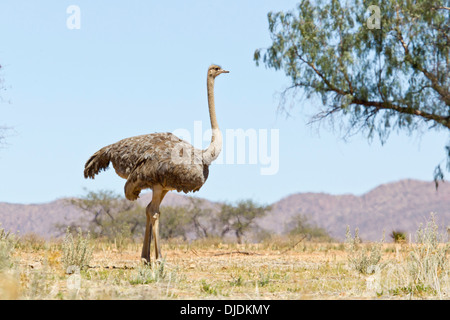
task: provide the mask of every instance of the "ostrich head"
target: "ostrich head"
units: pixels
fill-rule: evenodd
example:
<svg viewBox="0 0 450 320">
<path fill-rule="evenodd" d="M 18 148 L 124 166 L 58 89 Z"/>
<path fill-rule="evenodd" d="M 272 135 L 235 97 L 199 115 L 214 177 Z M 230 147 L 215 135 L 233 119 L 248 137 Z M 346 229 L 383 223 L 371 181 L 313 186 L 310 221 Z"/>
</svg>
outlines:
<svg viewBox="0 0 450 320">
<path fill-rule="evenodd" d="M 214 78 L 223 73 L 229 73 L 229 71 L 223 69 L 219 66 L 214 64 L 210 66 L 208 70 L 208 76 Z"/>
</svg>

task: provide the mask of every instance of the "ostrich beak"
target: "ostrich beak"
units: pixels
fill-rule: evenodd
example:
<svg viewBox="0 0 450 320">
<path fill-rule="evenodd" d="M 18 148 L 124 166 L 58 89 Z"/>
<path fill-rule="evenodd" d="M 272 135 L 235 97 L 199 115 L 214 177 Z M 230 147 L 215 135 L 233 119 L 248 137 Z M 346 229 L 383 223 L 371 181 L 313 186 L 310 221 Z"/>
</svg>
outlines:
<svg viewBox="0 0 450 320">
<path fill-rule="evenodd" d="M 229 73 L 231 71 L 223 70 L 222 69 L 221 73 Z"/>
</svg>

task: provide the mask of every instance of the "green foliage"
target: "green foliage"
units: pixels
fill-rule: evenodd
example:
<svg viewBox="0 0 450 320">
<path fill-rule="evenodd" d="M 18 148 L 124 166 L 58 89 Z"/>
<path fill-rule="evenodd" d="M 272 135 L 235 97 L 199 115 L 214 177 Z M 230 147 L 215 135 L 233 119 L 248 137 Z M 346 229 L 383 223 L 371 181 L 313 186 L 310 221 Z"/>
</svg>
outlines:
<svg viewBox="0 0 450 320">
<path fill-rule="evenodd" d="M 169 207 L 171 206 L 162 208 L 162 213 L 160 217 L 160 237 L 166 239 L 181 237 L 185 241 L 187 238 L 187 233 L 191 230 L 187 227 L 190 226 L 190 219 L 189 211 L 182 207 Z"/>
<path fill-rule="evenodd" d="M 450 24 L 449 7 L 441 0 L 393 0 L 374 2 L 363 0 L 351 0 L 347 1 L 329 0 L 314 1 L 302 0 L 295 10 L 287 12 L 268 12 L 268 23 L 272 44 L 268 48 L 255 50 L 254 58 L 257 65 L 262 62 L 268 67 L 284 71 L 292 84 L 283 92 L 281 103 L 283 109 L 288 92 L 295 94 L 299 88 L 304 98 L 318 98 L 326 108 L 314 116 L 313 121 L 327 119 L 333 122 L 339 118 L 346 133 L 365 132 L 370 140 L 377 133 L 383 144 L 393 129 L 405 129 L 409 132 L 415 132 L 424 123 L 436 129 L 450 129 L 450 88 L 449 65 L 450 40 L 449 36 Z M 367 9 L 374 4 L 380 9 L 380 28 L 371 28 L 375 13 Z M 447 169 L 450 170 L 450 144 L 446 147 Z M 439 165 L 435 172 L 435 180 L 444 178 Z"/>
<path fill-rule="evenodd" d="M 232 281 L 230 283 L 231 287 L 232 286 L 238 287 L 243 285 L 244 284 L 244 280 L 241 274 L 237 275 L 239 276 L 233 276 L 232 274 Z"/>
<path fill-rule="evenodd" d="M 165 269 L 165 259 L 162 259 L 161 262 L 155 263 L 151 265 L 147 264 L 143 264 L 138 267 L 137 271 L 130 280 L 130 284 L 134 285 L 139 284 L 143 284 L 156 283 L 166 278 L 167 277 L 167 273 Z"/>
<path fill-rule="evenodd" d="M 399 231 L 393 230 L 390 236 L 396 244 L 397 243 L 405 243 L 407 239 L 406 233 L 402 231 Z"/>
<path fill-rule="evenodd" d="M 203 292 L 211 295 L 215 295 L 215 297 L 218 293 L 217 289 L 212 285 L 207 282 L 206 280 L 202 280 L 200 287 L 201 292 Z"/>
<path fill-rule="evenodd" d="M 215 215 L 211 207 L 206 207 L 203 200 L 197 198 L 191 197 L 190 200 L 191 201 L 190 206 L 188 213 L 192 226 L 192 228 L 198 238 L 210 238 L 216 236 L 214 229 L 215 229 L 215 218 L 214 220 Z"/>
<path fill-rule="evenodd" d="M 308 217 L 302 214 L 295 214 L 288 223 L 285 228 L 285 233 L 291 236 L 302 235 L 307 235 L 310 239 L 314 238 L 323 241 L 329 241 L 332 239 L 331 237 L 324 228 L 321 228 L 313 224 L 308 221 Z"/>
<path fill-rule="evenodd" d="M 268 206 L 258 205 L 251 200 L 241 200 L 234 205 L 232 204 L 223 204 L 217 218 L 219 224 L 222 228 L 220 236 L 224 237 L 227 233 L 231 232 L 235 234 L 238 243 L 242 243 L 242 238 L 244 234 L 255 226 L 255 219 L 263 217 L 271 208 Z"/>
<path fill-rule="evenodd" d="M 207 205 L 200 199 L 190 197 L 190 205 L 183 207 L 175 207 L 165 206 L 161 207 L 160 224 L 160 237 L 164 239 L 179 238 L 185 240 L 189 237 L 206 238 L 222 237 L 230 232 L 234 233 L 240 243 L 245 232 L 255 228 L 254 220 L 266 214 L 271 207 L 260 206 L 249 200 L 239 202 L 235 205 L 229 204 L 223 205 L 219 211 L 215 210 Z M 70 204 L 74 205 L 86 212 L 86 218 L 72 225 L 72 229 L 80 228 L 87 229 L 93 237 L 102 237 L 114 242 L 119 250 L 124 247 L 128 239 L 136 236 L 140 237 L 144 233 L 146 221 L 145 210 L 134 202 L 129 201 L 111 191 L 103 190 L 98 192 L 89 191 L 85 196 L 79 199 L 71 199 Z"/>
<path fill-rule="evenodd" d="M 271 277 L 271 276 L 270 272 L 265 273 L 261 272 L 259 274 L 259 278 L 258 283 L 260 287 L 262 287 L 266 286 L 270 283 Z"/>
<path fill-rule="evenodd" d="M 141 235 L 145 227 L 145 209 L 140 206 L 135 202 L 131 202 L 110 190 L 102 190 L 98 192 L 89 191 L 86 196 L 79 199 L 73 199 L 69 202 L 87 213 L 86 218 L 74 227 L 82 227 L 87 228 L 93 237 L 104 237 L 115 242 L 120 245 L 124 244 L 125 239 L 135 235 Z"/>
<path fill-rule="evenodd" d="M 215 214 L 211 208 L 206 207 L 203 200 L 193 197 L 189 197 L 190 202 L 189 206 L 183 207 L 174 207 L 166 206 L 162 208 L 160 228 L 160 236 L 167 239 L 180 237 L 185 241 L 189 235 L 193 237 L 195 233 L 196 238 L 210 238 L 216 236 L 214 221 Z"/>
</svg>

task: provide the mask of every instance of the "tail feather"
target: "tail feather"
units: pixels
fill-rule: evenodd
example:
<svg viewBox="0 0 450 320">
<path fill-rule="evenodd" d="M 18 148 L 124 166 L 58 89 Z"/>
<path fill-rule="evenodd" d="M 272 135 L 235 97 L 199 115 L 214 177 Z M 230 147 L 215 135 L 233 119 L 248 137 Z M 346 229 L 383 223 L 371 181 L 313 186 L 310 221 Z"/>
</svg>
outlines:
<svg viewBox="0 0 450 320">
<path fill-rule="evenodd" d="M 109 153 L 106 149 L 107 148 L 103 148 L 90 157 L 86 164 L 85 163 L 84 177 L 94 179 L 95 175 L 108 168 L 111 159 Z"/>
</svg>

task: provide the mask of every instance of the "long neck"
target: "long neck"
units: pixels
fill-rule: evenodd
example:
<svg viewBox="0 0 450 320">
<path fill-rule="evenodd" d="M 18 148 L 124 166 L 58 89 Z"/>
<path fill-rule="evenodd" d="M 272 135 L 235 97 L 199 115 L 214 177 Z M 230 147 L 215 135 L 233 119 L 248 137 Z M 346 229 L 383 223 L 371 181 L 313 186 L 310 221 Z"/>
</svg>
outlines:
<svg viewBox="0 0 450 320">
<path fill-rule="evenodd" d="M 207 79 L 207 90 L 209 111 L 211 124 L 212 133 L 212 137 L 211 142 L 209 146 L 203 153 L 203 160 L 205 164 L 209 164 L 217 158 L 221 151 L 222 147 L 222 135 L 217 122 L 215 110 L 214 97 L 214 78 L 208 74 Z"/>
</svg>

